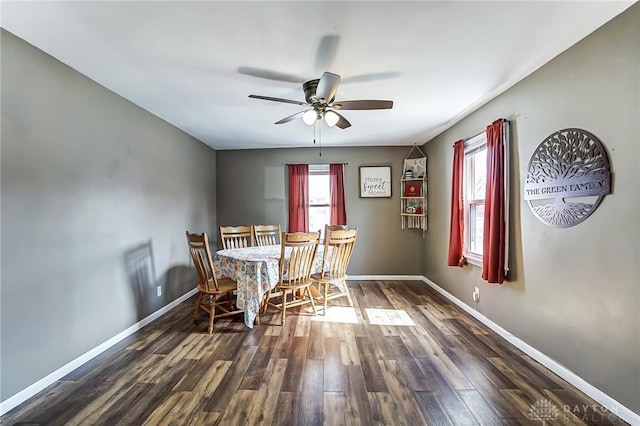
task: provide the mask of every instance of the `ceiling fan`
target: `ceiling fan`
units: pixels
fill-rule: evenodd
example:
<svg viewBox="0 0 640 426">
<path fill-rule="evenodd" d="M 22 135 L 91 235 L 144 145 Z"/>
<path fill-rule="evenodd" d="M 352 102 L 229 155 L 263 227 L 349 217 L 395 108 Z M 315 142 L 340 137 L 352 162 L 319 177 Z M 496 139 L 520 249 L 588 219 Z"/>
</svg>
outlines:
<svg viewBox="0 0 640 426">
<path fill-rule="evenodd" d="M 350 122 L 343 116 L 336 111 L 342 110 L 364 110 L 391 109 L 393 106 L 393 101 L 385 100 L 357 100 L 335 101 L 335 97 L 341 78 L 339 75 L 328 72 L 324 72 L 321 78 L 307 81 L 302 84 L 306 102 L 258 95 L 249 95 L 250 98 L 294 104 L 310 107 L 309 108 L 284 118 L 274 124 L 281 124 L 289 122 L 301 117 L 306 124 L 312 125 L 318 121 L 323 119 L 329 127 L 337 126 L 343 130 L 351 126 Z"/>
</svg>

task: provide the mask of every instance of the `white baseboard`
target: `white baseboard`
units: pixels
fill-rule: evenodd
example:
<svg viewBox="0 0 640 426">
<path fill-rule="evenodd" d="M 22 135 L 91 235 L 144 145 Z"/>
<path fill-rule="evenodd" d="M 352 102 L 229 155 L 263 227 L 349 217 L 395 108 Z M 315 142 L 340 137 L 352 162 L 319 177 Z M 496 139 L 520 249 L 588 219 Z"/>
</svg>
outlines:
<svg viewBox="0 0 640 426">
<path fill-rule="evenodd" d="M 79 367 L 130 335 L 139 330 L 166 313 L 190 297 L 197 293 L 198 289 L 193 289 L 179 298 L 170 303 L 133 325 L 94 348 L 85 353 L 43 378 L 34 383 L 26 388 L 0 403 L 0 415 L 3 415 L 20 404 Z"/>
<path fill-rule="evenodd" d="M 607 409 L 611 413 L 616 415 L 631 425 L 640 425 L 640 415 L 634 412 L 583 379 L 564 366 L 510 333 L 479 312 L 463 302 L 436 284 L 432 281 L 425 277 L 420 277 L 425 283 L 459 307 L 528 355 L 591 398 Z"/>
<path fill-rule="evenodd" d="M 399 280 L 414 281 L 423 281 L 425 278 L 421 275 L 349 275 L 346 280 L 355 281 L 382 280 L 388 280 L 395 281 Z"/>
</svg>

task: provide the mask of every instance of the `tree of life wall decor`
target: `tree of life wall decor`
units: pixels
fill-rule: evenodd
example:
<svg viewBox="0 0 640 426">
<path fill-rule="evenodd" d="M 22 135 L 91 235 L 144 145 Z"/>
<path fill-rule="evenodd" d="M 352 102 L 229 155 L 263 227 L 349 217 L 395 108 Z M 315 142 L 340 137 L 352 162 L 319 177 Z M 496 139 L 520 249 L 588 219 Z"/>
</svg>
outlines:
<svg viewBox="0 0 640 426">
<path fill-rule="evenodd" d="M 553 227 L 564 228 L 576 225 L 592 214 L 606 195 L 610 193 L 610 170 L 608 157 L 605 149 L 600 140 L 590 132 L 575 128 L 568 128 L 556 132 L 547 137 L 536 149 L 529 162 L 524 190 L 524 197 L 536 217 L 545 224 Z"/>
</svg>

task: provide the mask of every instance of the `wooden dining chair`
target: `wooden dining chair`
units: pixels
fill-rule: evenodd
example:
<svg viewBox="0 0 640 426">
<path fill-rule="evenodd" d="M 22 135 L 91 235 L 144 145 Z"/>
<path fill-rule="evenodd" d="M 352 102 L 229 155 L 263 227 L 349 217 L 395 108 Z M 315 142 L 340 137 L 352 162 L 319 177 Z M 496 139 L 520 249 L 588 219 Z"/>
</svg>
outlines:
<svg viewBox="0 0 640 426">
<path fill-rule="evenodd" d="M 281 227 L 278 223 L 278 225 L 252 225 L 253 231 L 254 241 L 257 246 L 280 245 Z"/>
<path fill-rule="evenodd" d="M 349 305 L 353 307 L 353 303 L 346 284 L 347 274 L 347 268 L 351 258 L 357 237 L 358 230 L 357 228 L 350 230 L 338 230 L 332 231 L 328 230 L 325 236 L 322 266 L 322 272 L 312 275 L 313 281 L 317 283 L 320 290 L 324 308 L 323 313 L 326 314 L 328 300 L 335 299 L 341 297 L 346 297 L 348 301 Z"/>
<path fill-rule="evenodd" d="M 220 236 L 223 249 L 228 249 L 250 247 L 254 245 L 252 226 L 220 226 Z"/>
<path fill-rule="evenodd" d="M 347 225 L 330 225 L 326 224 L 324 230 L 323 239 L 326 239 L 327 234 L 328 236 L 329 231 L 344 230 L 348 229 Z"/>
<path fill-rule="evenodd" d="M 194 315 L 194 323 L 198 318 L 199 310 L 202 309 L 209 313 L 209 319 L 208 334 L 212 333 L 217 309 L 222 312 L 216 316 L 219 318 L 242 313 L 245 311 L 236 308 L 232 298 L 232 292 L 237 290 L 237 282 L 229 278 L 216 278 L 207 233 L 193 234 L 187 231 L 186 234 L 189 250 L 196 269 L 198 274 L 198 286 L 199 294 Z"/>
<path fill-rule="evenodd" d="M 320 237 L 320 231 L 307 233 L 281 233 L 281 252 L 279 272 L 279 281 L 275 288 L 275 293 L 265 296 L 265 308 L 271 306 L 281 310 L 281 325 L 285 324 L 286 309 L 311 303 L 313 310 L 313 314 L 317 315 L 315 303 L 309 287 L 312 283 L 311 275 Z M 280 296 L 280 304 L 269 301 L 275 297 Z"/>
</svg>

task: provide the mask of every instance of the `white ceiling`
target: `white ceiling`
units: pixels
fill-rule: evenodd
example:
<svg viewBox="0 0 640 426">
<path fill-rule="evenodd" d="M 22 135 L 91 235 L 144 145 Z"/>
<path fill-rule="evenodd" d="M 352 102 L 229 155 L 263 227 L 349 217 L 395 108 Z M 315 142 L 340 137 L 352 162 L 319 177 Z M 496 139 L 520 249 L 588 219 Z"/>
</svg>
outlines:
<svg viewBox="0 0 640 426">
<path fill-rule="evenodd" d="M 341 112 L 353 124 L 349 129 L 322 128 L 323 146 L 411 145 L 424 143 L 517 82 L 627 8 L 633 1 L 500 2 L 296 1 L 275 1 L 81 2 L 1 2 L 1 26 L 106 87 L 216 149 L 229 149 L 310 146 L 314 131 L 300 120 L 276 126 L 274 122 L 304 109 L 296 105 L 249 99 L 249 93 L 305 101 L 301 84 L 258 77 L 250 74 L 294 76 L 301 81 L 320 77 L 327 70 L 343 76 L 336 99 L 393 99 L 393 110 Z"/>
</svg>

